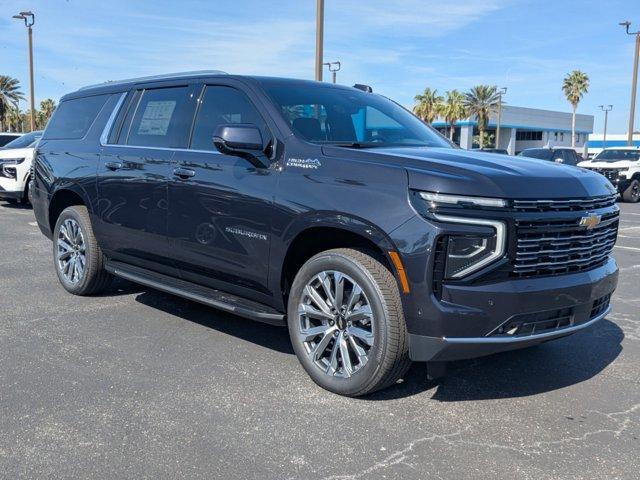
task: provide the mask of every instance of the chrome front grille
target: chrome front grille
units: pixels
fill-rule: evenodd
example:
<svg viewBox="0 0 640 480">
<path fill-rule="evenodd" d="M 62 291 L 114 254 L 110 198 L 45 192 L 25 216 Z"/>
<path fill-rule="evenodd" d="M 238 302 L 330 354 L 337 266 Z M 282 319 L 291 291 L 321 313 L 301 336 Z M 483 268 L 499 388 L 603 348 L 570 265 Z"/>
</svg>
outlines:
<svg viewBox="0 0 640 480">
<path fill-rule="evenodd" d="M 517 241 L 515 257 L 513 264 L 513 273 L 518 276 L 551 275 L 576 272 L 591 269 L 605 262 L 616 241 L 618 225 L 618 211 L 614 211 L 602 215 L 600 224 L 591 230 L 580 225 L 581 215 L 571 219 L 553 220 L 516 220 Z"/>
<path fill-rule="evenodd" d="M 535 212 L 558 211 L 583 211 L 609 207 L 614 205 L 617 198 L 617 193 L 612 195 L 602 196 L 583 199 L 542 200 L 513 200 L 513 210 L 520 212 Z"/>
<path fill-rule="evenodd" d="M 620 170 L 624 170 L 622 169 L 610 168 L 592 168 L 594 169 L 589 169 L 600 174 L 604 176 L 610 181 L 614 184 L 618 179 Z"/>
</svg>

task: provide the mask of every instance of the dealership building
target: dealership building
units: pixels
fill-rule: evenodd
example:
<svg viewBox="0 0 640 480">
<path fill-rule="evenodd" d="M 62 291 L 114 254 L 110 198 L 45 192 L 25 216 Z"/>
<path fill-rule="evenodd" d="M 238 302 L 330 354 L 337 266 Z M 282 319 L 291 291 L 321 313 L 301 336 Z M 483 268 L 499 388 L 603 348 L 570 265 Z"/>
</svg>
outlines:
<svg viewBox="0 0 640 480">
<path fill-rule="evenodd" d="M 588 150 L 588 155 L 591 156 L 598 154 L 603 148 L 618 147 L 624 147 L 628 146 L 628 134 L 607 134 L 606 139 L 605 139 L 603 134 L 592 134 L 589 138 L 587 146 Z M 633 138 L 633 146 L 640 147 L 640 133 L 634 133 Z"/>
<path fill-rule="evenodd" d="M 571 147 L 571 131 L 572 117 L 571 113 L 503 105 L 500 125 L 500 144 L 495 147 L 506 150 L 511 154 L 515 154 L 527 148 L 560 146 Z M 454 141 L 466 150 L 479 147 L 474 141 L 474 136 L 478 135 L 477 120 L 472 117 L 455 123 Z M 576 152 L 584 153 L 590 135 L 593 131 L 594 119 L 592 115 L 576 114 Z M 432 125 L 441 132 L 449 136 L 449 126 L 442 118 L 438 118 Z M 487 132 L 495 137 L 497 122 L 497 115 L 492 115 L 489 121 Z"/>
</svg>

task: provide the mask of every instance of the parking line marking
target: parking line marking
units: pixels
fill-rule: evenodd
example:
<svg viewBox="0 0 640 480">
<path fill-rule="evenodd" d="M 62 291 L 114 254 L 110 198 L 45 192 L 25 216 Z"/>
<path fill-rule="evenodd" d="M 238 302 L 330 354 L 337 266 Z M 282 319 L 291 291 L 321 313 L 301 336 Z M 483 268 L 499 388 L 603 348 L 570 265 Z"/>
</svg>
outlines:
<svg viewBox="0 0 640 480">
<path fill-rule="evenodd" d="M 631 230 L 640 229 L 640 224 L 639 226 L 629 227 L 625 227 L 618 229 L 621 231 L 626 231 Z"/>
<path fill-rule="evenodd" d="M 620 273 L 621 272 L 625 272 L 626 271 L 640 269 L 640 265 L 634 265 L 627 267 L 623 267 L 619 268 Z"/>
<path fill-rule="evenodd" d="M 631 215 L 640 216 L 640 213 L 624 212 L 624 215 Z"/>
<path fill-rule="evenodd" d="M 640 248 L 634 247 L 623 246 L 619 245 L 615 245 L 614 248 L 627 249 L 627 250 L 640 251 Z"/>
</svg>

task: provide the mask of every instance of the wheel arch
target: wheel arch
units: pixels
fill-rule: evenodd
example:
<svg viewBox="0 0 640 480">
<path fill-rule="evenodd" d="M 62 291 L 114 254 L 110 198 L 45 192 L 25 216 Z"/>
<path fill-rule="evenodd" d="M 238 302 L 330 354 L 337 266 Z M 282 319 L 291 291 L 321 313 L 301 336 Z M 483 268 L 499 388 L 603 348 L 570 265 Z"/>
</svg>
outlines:
<svg viewBox="0 0 640 480">
<path fill-rule="evenodd" d="M 397 278 L 397 272 L 390 254 L 397 250 L 390 238 L 378 227 L 365 220 L 355 217 L 332 212 L 326 214 L 318 213 L 311 216 L 289 229 L 283 238 L 287 247 L 282 257 L 281 267 L 276 276 L 282 296 L 283 307 L 286 306 L 289 288 L 299 268 L 311 257 L 322 251 L 337 248 L 354 248 L 368 252 L 383 264 Z"/>
<path fill-rule="evenodd" d="M 77 205 L 85 205 L 89 210 L 90 204 L 85 191 L 79 186 L 75 184 L 69 184 L 56 189 L 49 202 L 48 211 L 48 221 L 51 232 L 53 232 L 58 218 L 64 209 L 70 206 Z"/>
</svg>

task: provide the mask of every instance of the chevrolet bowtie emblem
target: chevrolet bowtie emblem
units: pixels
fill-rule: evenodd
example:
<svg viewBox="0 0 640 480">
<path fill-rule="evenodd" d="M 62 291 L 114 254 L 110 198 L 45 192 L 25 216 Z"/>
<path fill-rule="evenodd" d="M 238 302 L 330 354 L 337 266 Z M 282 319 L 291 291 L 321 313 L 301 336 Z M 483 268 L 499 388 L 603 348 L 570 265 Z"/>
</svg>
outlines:
<svg viewBox="0 0 640 480">
<path fill-rule="evenodd" d="M 594 228 L 601 223 L 601 215 L 594 214 L 590 214 L 590 215 L 582 217 L 579 224 L 580 226 L 584 226 L 589 230 L 593 229 Z"/>
</svg>

